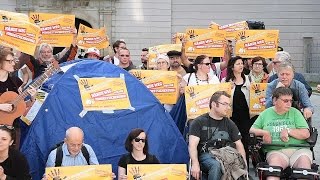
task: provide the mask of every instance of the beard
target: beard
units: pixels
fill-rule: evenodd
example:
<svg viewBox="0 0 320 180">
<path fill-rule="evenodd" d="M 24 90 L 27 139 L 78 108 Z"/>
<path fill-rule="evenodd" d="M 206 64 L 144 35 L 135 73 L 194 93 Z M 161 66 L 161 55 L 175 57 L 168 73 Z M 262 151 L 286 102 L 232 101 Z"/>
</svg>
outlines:
<svg viewBox="0 0 320 180">
<path fill-rule="evenodd" d="M 177 68 L 181 66 L 181 64 L 177 62 L 173 62 L 170 66 L 173 68 Z"/>
</svg>

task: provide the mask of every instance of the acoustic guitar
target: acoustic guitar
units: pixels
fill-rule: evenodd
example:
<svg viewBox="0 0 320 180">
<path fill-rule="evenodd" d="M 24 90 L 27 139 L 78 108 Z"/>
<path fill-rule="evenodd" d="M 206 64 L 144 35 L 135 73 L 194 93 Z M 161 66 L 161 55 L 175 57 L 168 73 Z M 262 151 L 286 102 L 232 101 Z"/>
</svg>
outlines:
<svg viewBox="0 0 320 180">
<path fill-rule="evenodd" d="M 0 111 L 0 124 L 12 125 L 14 120 L 24 114 L 24 113 L 26 109 L 26 104 L 24 100 L 29 94 L 28 94 L 27 90 L 31 87 L 38 89 L 49 77 L 55 73 L 60 71 L 60 69 L 57 63 L 53 63 L 48 66 L 48 67 L 45 72 L 41 75 L 30 85 L 20 94 L 10 91 L 4 92 L 0 97 L 0 104 L 7 103 L 12 104 L 13 108 L 14 109 L 10 112 Z"/>
</svg>

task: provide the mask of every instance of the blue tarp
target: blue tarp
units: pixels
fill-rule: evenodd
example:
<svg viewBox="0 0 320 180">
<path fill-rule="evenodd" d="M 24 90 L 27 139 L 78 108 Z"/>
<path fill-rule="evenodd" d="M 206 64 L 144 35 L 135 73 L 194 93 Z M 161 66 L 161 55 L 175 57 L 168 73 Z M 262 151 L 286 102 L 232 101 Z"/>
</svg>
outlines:
<svg viewBox="0 0 320 180">
<path fill-rule="evenodd" d="M 98 158 L 100 164 L 112 164 L 113 172 L 117 172 L 117 164 L 119 159 L 123 154 L 127 153 L 124 147 L 125 140 L 129 132 L 134 128 L 143 128 L 147 133 L 149 139 L 150 153 L 155 154 L 159 159 L 161 163 L 188 163 L 189 156 L 188 155 L 187 145 L 171 117 L 164 109 L 160 103 L 144 85 L 134 77 L 124 70 L 113 65 L 105 62 L 93 60 L 88 60 L 79 62 L 62 75 L 58 73 L 55 84 L 31 126 L 28 134 L 22 146 L 21 150 L 25 155 L 30 165 L 31 172 L 33 179 L 37 180 L 41 178 L 44 172 L 46 160 L 50 150 L 56 143 L 61 142 L 64 138 L 66 129 L 73 126 L 77 126 L 83 129 L 85 134 L 85 143 L 90 144 L 93 148 Z M 135 111 L 129 110 L 118 110 L 111 114 L 107 114 L 97 111 L 89 111 L 82 119 L 78 114 L 83 110 L 77 82 L 73 75 L 85 78 L 94 77 L 119 77 L 120 73 L 124 74 L 131 105 L 135 108 Z"/>
</svg>

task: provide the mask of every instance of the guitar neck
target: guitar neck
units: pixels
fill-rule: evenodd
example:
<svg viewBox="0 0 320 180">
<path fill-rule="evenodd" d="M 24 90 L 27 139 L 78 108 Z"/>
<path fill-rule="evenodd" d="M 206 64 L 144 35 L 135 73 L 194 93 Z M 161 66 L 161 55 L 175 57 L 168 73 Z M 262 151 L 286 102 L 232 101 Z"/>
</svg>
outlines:
<svg viewBox="0 0 320 180">
<path fill-rule="evenodd" d="M 50 73 L 52 73 L 52 70 L 50 69 L 49 68 L 46 72 L 41 75 L 30 85 L 20 94 L 19 95 L 19 96 L 11 103 L 15 105 L 16 104 L 20 101 L 25 99 L 25 98 L 30 94 L 26 91 L 32 87 L 36 89 L 38 89 L 44 82 L 49 76 Z"/>
</svg>

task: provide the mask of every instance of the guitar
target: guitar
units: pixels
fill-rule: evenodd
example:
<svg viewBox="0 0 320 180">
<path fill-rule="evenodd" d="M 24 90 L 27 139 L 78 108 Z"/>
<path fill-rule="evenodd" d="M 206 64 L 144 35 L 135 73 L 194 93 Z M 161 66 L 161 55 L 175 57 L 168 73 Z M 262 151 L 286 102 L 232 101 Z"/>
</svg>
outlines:
<svg viewBox="0 0 320 180">
<path fill-rule="evenodd" d="M 60 71 L 59 65 L 57 63 L 53 63 L 48 66 L 48 67 L 45 72 L 41 75 L 30 85 L 20 94 L 10 91 L 4 92 L 0 97 L 0 104 L 5 103 L 7 103 L 12 104 L 13 108 L 14 109 L 10 112 L 0 111 L 0 124 L 12 125 L 14 120 L 19 117 L 23 115 L 26 110 L 26 104 L 24 100 L 29 94 L 28 94 L 27 90 L 30 89 L 30 86 L 36 89 L 38 89 L 49 77 L 55 73 Z"/>
</svg>

